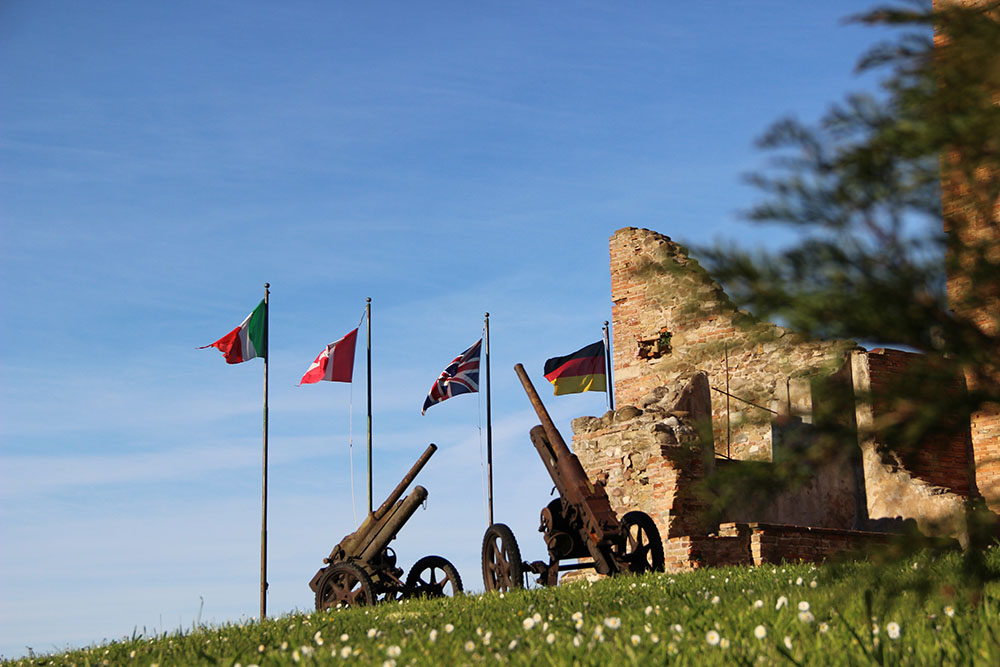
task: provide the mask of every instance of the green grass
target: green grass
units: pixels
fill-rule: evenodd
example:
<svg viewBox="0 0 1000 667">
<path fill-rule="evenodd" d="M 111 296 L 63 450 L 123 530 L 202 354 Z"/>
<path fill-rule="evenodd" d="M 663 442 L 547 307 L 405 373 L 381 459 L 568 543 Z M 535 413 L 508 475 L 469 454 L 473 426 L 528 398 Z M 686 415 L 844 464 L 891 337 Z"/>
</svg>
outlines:
<svg viewBox="0 0 1000 667">
<path fill-rule="evenodd" d="M 555 588 L 398 603 L 206 628 L 148 638 L 129 639 L 75 651 L 8 662 L 17 665 L 267 665 L 311 664 L 438 665 L 506 662 L 525 665 L 730 664 L 955 664 L 1000 665 L 1000 582 L 971 587 L 965 585 L 961 554 L 923 554 L 890 564 L 859 563 L 819 566 L 800 564 L 754 568 L 726 568 L 575 583 Z M 1000 574 L 1000 549 L 992 549 L 987 556 L 989 571 Z"/>
</svg>

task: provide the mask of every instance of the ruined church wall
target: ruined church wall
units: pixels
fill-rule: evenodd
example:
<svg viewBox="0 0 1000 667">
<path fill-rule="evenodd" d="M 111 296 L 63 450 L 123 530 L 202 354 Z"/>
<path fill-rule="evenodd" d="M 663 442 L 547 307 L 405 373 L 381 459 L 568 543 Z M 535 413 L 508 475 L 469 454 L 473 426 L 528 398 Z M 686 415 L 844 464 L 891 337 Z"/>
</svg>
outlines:
<svg viewBox="0 0 1000 667">
<path fill-rule="evenodd" d="M 855 344 L 850 341 L 806 341 L 771 323 L 754 323 L 734 307 L 722 290 L 684 249 L 665 236 L 646 229 L 626 228 L 617 231 L 610 240 L 614 378 L 617 405 L 640 405 L 647 394 L 659 386 L 669 386 L 697 371 L 707 372 L 712 388 L 713 435 L 717 454 L 741 460 L 770 460 L 772 410 L 786 410 L 788 393 L 792 393 L 792 410 L 809 410 L 808 391 L 797 404 L 795 388 L 811 376 L 829 371 L 828 364 L 838 364 Z M 726 390 L 728 376 L 729 393 L 760 408 L 730 397 L 727 421 L 727 397 L 716 390 Z"/>
</svg>

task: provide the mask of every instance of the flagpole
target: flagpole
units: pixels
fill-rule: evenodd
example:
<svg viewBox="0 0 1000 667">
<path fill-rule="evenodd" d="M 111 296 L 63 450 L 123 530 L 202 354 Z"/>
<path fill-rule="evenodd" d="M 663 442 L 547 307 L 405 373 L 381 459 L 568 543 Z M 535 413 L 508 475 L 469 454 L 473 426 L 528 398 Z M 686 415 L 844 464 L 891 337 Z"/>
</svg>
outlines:
<svg viewBox="0 0 1000 667">
<path fill-rule="evenodd" d="M 368 513 L 373 514 L 372 471 L 372 392 L 371 351 L 371 299 L 369 296 L 366 301 L 367 335 L 367 479 Z"/>
<path fill-rule="evenodd" d="M 262 510 L 261 543 L 260 608 L 260 623 L 266 618 L 266 602 L 267 580 L 266 576 L 267 560 L 267 513 L 268 449 L 268 391 L 269 323 L 268 319 L 269 309 L 269 283 L 265 283 L 264 312 L 264 382 L 263 405 L 263 445 L 262 478 Z"/>
<path fill-rule="evenodd" d="M 490 387 L 491 383 L 490 360 L 489 317 L 489 313 L 485 312 L 485 355 L 486 377 L 486 409 L 487 439 L 487 468 L 488 490 L 488 525 L 492 526 L 494 522 L 493 501 L 492 449 L 491 399 L 491 394 Z"/>
<path fill-rule="evenodd" d="M 610 344 L 609 322 L 605 320 L 603 328 L 603 340 L 605 348 L 606 370 L 606 387 L 608 399 L 609 410 L 614 410 L 614 388 L 612 372 L 613 367 L 612 360 L 612 352 Z"/>
</svg>

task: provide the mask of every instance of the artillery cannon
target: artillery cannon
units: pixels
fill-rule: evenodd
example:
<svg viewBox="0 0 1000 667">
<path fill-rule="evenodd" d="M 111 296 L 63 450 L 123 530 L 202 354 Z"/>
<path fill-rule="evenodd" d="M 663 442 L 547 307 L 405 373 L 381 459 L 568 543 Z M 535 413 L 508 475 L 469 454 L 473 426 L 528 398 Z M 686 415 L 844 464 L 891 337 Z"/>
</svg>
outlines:
<svg viewBox="0 0 1000 667">
<path fill-rule="evenodd" d="M 460 594 L 463 590 L 461 578 L 453 564 L 439 556 L 425 556 L 415 563 L 404 580 L 403 569 L 396 567 L 396 555 L 388 545 L 427 497 L 427 489 L 418 485 L 402 500 L 398 500 L 436 450 L 436 444 L 430 444 L 388 497 L 376 511 L 370 512 L 356 531 L 343 538 L 323 561 L 326 565 L 317 572 L 309 584 L 315 595 L 316 610 L 324 610 L 333 606 L 355 606 L 419 596 L 439 597 Z"/>
<path fill-rule="evenodd" d="M 490 591 L 524 587 L 524 574 L 530 572 L 539 575 L 537 582 L 545 586 L 556 585 L 560 571 L 594 568 L 598 573 L 609 575 L 664 570 L 663 547 L 657 527 L 649 515 L 640 511 L 628 511 L 619 521 L 611 507 L 603 483 L 592 483 L 576 456 L 569 449 L 553 422 L 521 364 L 516 364 L 515 370 L 541 422 L 530 430 L 530 437 L 560 495 L 542 510 L 539 531 L 543 533 L 550 561 L 523 562 L 515 536 L 506 524 L 496 523 L 487 528 L 482 547 L 482 559 L 485 590 Z M 569 558 L 587 559 L 591 561 L 560 565 L 560 561 Z"/>
</svg>

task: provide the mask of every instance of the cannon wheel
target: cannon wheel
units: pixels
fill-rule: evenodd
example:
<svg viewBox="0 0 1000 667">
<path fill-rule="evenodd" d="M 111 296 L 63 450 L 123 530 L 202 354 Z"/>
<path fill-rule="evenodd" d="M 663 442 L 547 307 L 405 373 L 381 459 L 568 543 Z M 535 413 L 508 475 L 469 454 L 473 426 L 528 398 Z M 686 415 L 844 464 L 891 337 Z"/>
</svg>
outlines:
<svg viewBox="0 0 1000 667">
<path fill-rule="evenodd" d="M 373 583 L 367 573 L 359 567 L 350 562 L 340 562 L 330 565 L 326 572 L 319 580 L 315 594 L 316 609 L 322 611 L 339 605 L 346 607 L 371 605 L 376 601 Z"/>
<path fill-rule="evenodd" d="M 623 516 L 621 522 L 621 528 L 625 538 L 623 558 L 629 565 L 629 571 L 636 574 L 652 571 L 664 571 L 664 554 L 662 541 L 655 523 L 649 515 L 640 511 L 630 511 Z"/>
<path fill-rule="evenodd" d="M 498 523 L 490 526 L 484 536 L 482 551 L 483 577 L 486 591 L 504 591 L 524 587 L 523 569 L 520 551 L 515 538 L 510 528 L 504 524 Z"/>
<path fill-rule="evenodd" d="M 424 596 L 432 598 L 457 595 L 463 593 L 463 587 L 460 575 L 452 563 L 440 556 L 433 555 L 420 558 L 410 570 L 407 576 L 405 584 L 405 597 L 417 597 Z"/>
</svg>

